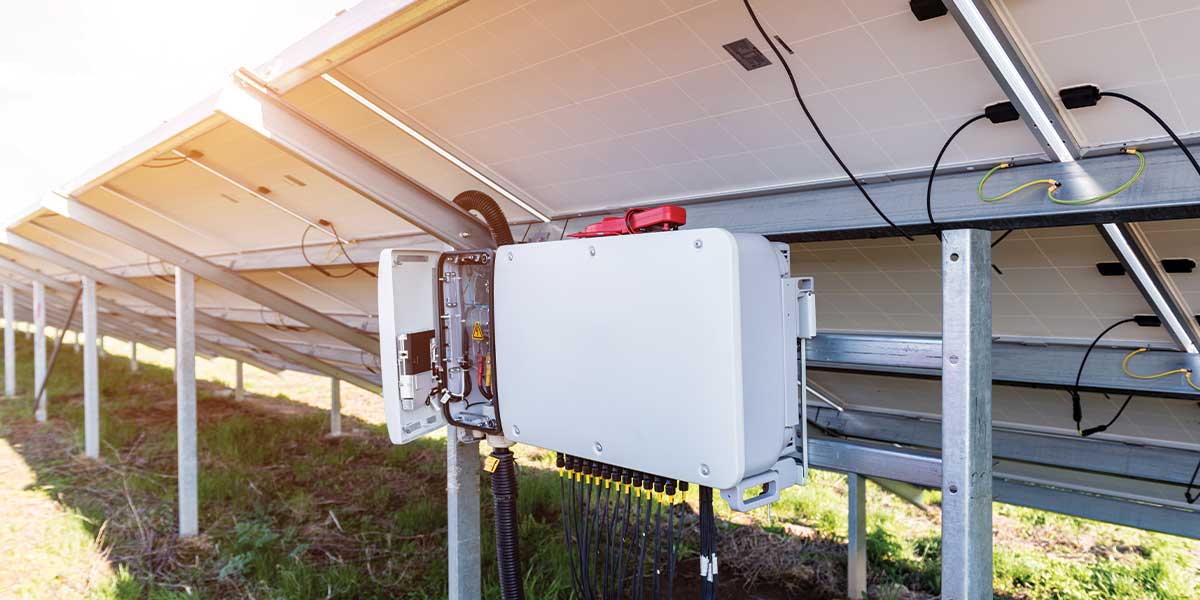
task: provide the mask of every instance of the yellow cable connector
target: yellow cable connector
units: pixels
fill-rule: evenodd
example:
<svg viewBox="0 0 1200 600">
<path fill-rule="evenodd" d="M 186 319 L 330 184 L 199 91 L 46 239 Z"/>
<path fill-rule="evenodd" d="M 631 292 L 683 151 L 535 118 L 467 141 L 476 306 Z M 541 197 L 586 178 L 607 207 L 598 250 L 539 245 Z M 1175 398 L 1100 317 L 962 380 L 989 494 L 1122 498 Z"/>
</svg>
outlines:
<svg viewBox="0 0 1200 600">
<path fill-rule="evenodd" d="M 1134 373 L 1129 369 L 1128 364 L 1132 357 L 1144 352 L 1148 352 L 1148 348 L 1139 348 L 1125 355 L 1122 361 L 1122 369 L 1125 375 L 1132 378 L 1140 380 L 1150 380 L 1181 373 L 1186 374 L 1191 373 L 1187 368 L 1182 368 L 1166 371 L 1159 373 L 1147 375 L 1143 375 Z"/>
<path fill-rule="evenodd" d="M 990 169 L 980 181 L 977 190 L 978 195 L 981 200 L 985 202 L 996 202 L 1007 198 L 1021 191 L 1034 186 L 1044 184 L 1049 186 L 1049 193 L 1051 193 L 1059 187 L 1060 183 L 1052 179 L 1043 179 L 1026 182 L 999 195 L 990 197 L 985 196 L 983 189 L 985 185 L 992 175 L 998 171 L 1010 167 L 1010 163 L 1002 163 Z"/>
</svg>

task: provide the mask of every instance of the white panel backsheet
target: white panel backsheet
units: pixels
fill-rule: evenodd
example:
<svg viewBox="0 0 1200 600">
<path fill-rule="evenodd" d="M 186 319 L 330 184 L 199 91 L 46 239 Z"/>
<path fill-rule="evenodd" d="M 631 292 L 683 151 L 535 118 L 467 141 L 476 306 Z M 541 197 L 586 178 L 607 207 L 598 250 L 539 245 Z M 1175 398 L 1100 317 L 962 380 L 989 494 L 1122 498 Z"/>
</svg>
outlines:
<svg viewBox="0 0 1200 600">
<path fill-rule="evenodd" d="M 1111 323 L 1136 314 L 1154 314 L 1128 277 L 1100 276 L 1095 264 L 1117 260 L 1094 226 L 1016 231 L 993 249 L 993 260 L 1003 274 L 993 273 L 993 334 L 999 336 L 1057 338 L 1087 342 Z M 818 326 L 825 331 L 919 333 L 937 335 L 941 333 L 941 250 L 936 238 L 924 236 L 911 243 L 899 238 L 792 244 L 792 273 L 814 277 L 818 296 Z M 1129 325 L 1113 331 L 1105 339 L 1146 342 L 1170 340 L 1163 329 Z M 1200 296 L 1200 288 L 1191 277 L 1176 280 Z M 1175 252 L 1189 252 L 1182 243 L 1163 256 L 1178 257 Z"/>
<path fill-rule="evenodd" d="M 651 202 L 676 197 L 823 180 L 841 175 L 804 119 L 779 64 L 746 72 L 721 46 L 746 37 L 770 54 L 739 0 L 693 1 L 616 0 L 506 2 L 471 2 L 342 66 L 342 72 L 391 104 L 409 122 L 448 142 L 455 152 L 502 175 L 529 196 L 559 214 Z M 788 59 L 817 118 L 856 173 L 882 172 L 929 166 L 951 129 L 1004 96 L 951 18 L 917 22 L 903 0 L 815 1 L 776 0 L 756 2 L 763 21 L 797 53 Z M 946 156 L 946 165 L 1039 152 L 1036 144 L 1020 122 L 970 129 Z"/>
<path fill-rule="evenodd" d="M 1122 92 L 1143 101 L 1169 123 L 1181 135 L 1200 132 L 1200 65 L 1196 58 L 1195 34 L 1200 28 L 1200 2 L 1193 0 L 1005 0 L 1001 1 L 1045 83 L 1055 96 L 1059 88 L 1091 83 L 1105 90 Z M 1104 99 L 1095 107 L 1066 112 L 1085 147 L 1163 137 L 1164 133 L 1152 119 L 1133 106 L 1116 99 Z"/>
</svg>

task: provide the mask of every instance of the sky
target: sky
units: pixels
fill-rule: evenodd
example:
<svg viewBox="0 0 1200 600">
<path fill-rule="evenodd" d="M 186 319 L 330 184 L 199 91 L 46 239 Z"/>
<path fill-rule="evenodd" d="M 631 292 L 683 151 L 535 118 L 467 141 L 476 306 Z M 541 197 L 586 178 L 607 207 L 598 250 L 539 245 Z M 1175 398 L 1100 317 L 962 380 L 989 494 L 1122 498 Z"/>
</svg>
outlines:
<svg viewBox="0 0 1200 600">
<path fill-rule="evenodd" d="M 220 88 L 236 68 L 257 66 L 358 1 L 354 0 L 206 0 L 199 2 L 163 0 L 14 0 L 4 3 L 4 18 L 0 20 L 0 219 L 6 219 L 113 152 Z"/>
</svg>

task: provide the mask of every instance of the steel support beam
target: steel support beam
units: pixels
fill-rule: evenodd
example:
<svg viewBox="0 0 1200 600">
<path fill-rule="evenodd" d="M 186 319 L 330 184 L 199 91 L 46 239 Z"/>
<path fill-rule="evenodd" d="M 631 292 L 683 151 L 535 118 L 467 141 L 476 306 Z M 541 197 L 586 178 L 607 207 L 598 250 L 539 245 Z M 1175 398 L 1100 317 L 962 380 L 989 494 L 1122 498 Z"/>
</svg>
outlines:
<svg viewBox="0 0 1200 600">
<path fill-rule="evenodd" d="M 310 326 L 364 351 L 378 353 L 379 343 L 374 338 L 272 290 L 143 230 L 72 198 L 51 193 L 43 203 L 45 207 L 155 257 L 186 268 L 191 272 L 236 294 Z"/>
<path fill-rule="evenodd" d="M 847 476 L 849 510 L 848 525 L 847 597 L 851 600 L 861 600 L 865 598 L 867 587 L 867 542 L 866 519 L 866 477 L 850 472 Z"/>
<path fill-rule="evenodd" d="M 34 385 L 35 395 L 39 389 L 40 393 L 35 400 L 35 419 L 39 422 L 45 422 L 47 418 L 47 408 L 49 393 L 46 387 L 46 342 L 45 338 L 46 314 L 45 288 L 41 282 L 35 281 L 32 288 L 32 304 L 34 325 Z"/>
<path fill-rule="evenodd" d="M 980 600 L 992 598 L 992 516 L 991 433 L 991 235 L 985 230 L 948 230 L 942 234 L 943 308 L 942 421 L 943 474 L 942 481 L 942 597 L 948 600 Z"/>
<path fill-rule="evenodd" d="M 100 283 L 161 308 L 173 307 L 174 303 L 172 299 L 49 248 L 9 231 L 0 232 L 0 242 L 35 257 L 49 261 L 83 276 L 91 277 Z M 333 366 L 231 323 L 198 311 L 196 315 L 197 323 L 204 327 L 238 339 L 258 349 L 278 356 L 288 362 L 308 368 L 325 375 L 339 378 L 377 394 L 382 390 L 378 384 L 348 371 Z"/>
<path fill-rule="evenodd" d="M 102 297 L 97 297 L 97 304 L 100 309 L 116 317 L 107 319 L 109 325 L 114 320 L 125 322 L 128 331 L 125 335 L 145 341 L 157 342 L 159 348 L 174 347 L 174 330 L 172 325 L 162 323 L 155 318 Z M 41 281 L 46 287 L 59 293 L 73 296 L 78 290 L 78 286 L 54 278 L 41 272 L 4 258 L 0 258 L 0 271 L 18 275 L 31 281 Z M 278 373 L 281 369 L 266 358 L 254 356 L 243 351 L 218 345 L 203 339 L 197 339 L 197 348 L 214 356 L 224 356 L 245 361 L 269 372 Z M 80 349 L 82 332 L 76 332 L 76 352 Z M 173 310 L 163 312 L 163 316 L 173 320 L 174 314 Z M 136 352 L 136 342 L 133 350 Z"/>
<path fill-rule="evenodd" d="M 1108 244 L 1125 268 L 1127 273 L 1148 303 L 1161 320 L 1168 333 L 1182 351 L 1194 356 L 1200 353 L 1200 326 L 1195 319 L 1195 315 L 1169 275 L 1163 269 L 1160 258 L 1154 250 L 1140 225 L 1136 223 L 1103 224 L 1097 227 Z"/>
<path fill-rule="evenodd" d="M 84 278 L 82 284 L 82 328 L 86 342 L 85 343 L 83 364 L 85 455 L 89 458 L 98 459 L 100 455 L 99 370 L 98 360 L 94 341 L 97 334 L 97 302 L 95 281 L 89 278 Z"/>
<path fill-rule="evenodd" d="M 449 574 L 449 600 L 479 600 L 481 596 L 481 559 L 479 477 L 480 468 L 479 449 L 476 443 L 459 443 L 459 430 L 449 425 L 447 431 L 448 566 Z"/>
<path fill-rule="evenodd" d="M 1152 531 L 1200 539 L 1200 512 L 1176 507 L 1152 504 L 1140 499 L 1128 499 L 1118 496 L 1073 489 L 1065 485 L 1049 485 L 1006 472 L 996 472 L 994 476 L 995 501 L 1002 502 Z M 815 468 L 845 473 L 854 472 L 862 475 L 892 478 L 924 487 L 935 488 L 941 485 L 941 460 L 936 454 L 917 450 L 823 438 L 809 440 L 810 464 Z"/>
<path fill-rule="evenodd" d="M 1068 161 L 1081 157 L 1081 150 L 1072 133 L 1060 116 L 1052 99 L 1044 90 L 1036 74 L 988 0 L 953 0 L 944 3 L 993 76 L 996 82 L 1014 105 L 1033 136 L 1039 141 L 1047 155 L 1053 160 Z"/>
<path fill-rule="evenodd" d="M 1200 454 L 1180 449 L 1099 439 L 1029 432 L 993 426 L 993 458 L 1172 484 L 1187 485 Z M 851 438 L 937 450 L 942 447 L 940 420 L 852 410 L 841 412 L 822 410 L 813 415 L 812 422 L 828 432 Z"/>
<path fill-rule="evenodd" d="M 266 87 L 251 74 L 242 70 L 222 93 L 218 106 L 220 112 L 258 133 L 281 149 L 296 157 L 371 201 L 456 249 L 465 249 L 495 246 L 484 223 L 460 209 L 338 133 L 311 118 Z"/>
<path fill-rule="evenodd" d="M 194 275 L 180 267 L 176 267 L 175 275 L 176 331 L 176 369 L 178 472 L 179 514 L 179 537 L 190 537 L 198 534 L 198 475 L 195 361 L 195 310 Z"/>
<path fill-rule="evenodd" d="M 890 375 L 935 378 L 941 374 L 942 342 L 940 338 L 925 336 L 823 333 L 808 343 L 809 368 L 816 370 L 871 372 Z M 992 342 L 993 383 L 1061 389 L 1068 389 L 1074 386 L 1075 372 L 1061 365 L 1079 365 L 1087 345 L 1028 341 L 1001 341 Z M 1124 376 L 1120 362 L 1136 345 L 1124 343 L 1118 347 L 1100 345 L 1090 354 L 1081 382 L 1080 390 L 1194 399 L 1196 393 L 1181 377 L 1137 380 Z M 1146 372 L 1159 372 L 1187 367 L 1190 355 L 1173 351 L 1153 351 L 1137 356 L 1137 368 Z"/>
<path fill-rule="evenodd" d="M 986 203 L 979 202 L 976 188 L 982 175 L 978 171 L 939 175 L 935 211 L 940 227 L 1000 230 L 1100 224 L 1113 222 L 1169 220 L 1200 217 L 1200 182 L 1187 159 L 1174 149 L 1144 152 L 1155 174 L 1138 182 L 1130 190 L 1099 203 L 1077 206 L 1062 206 L 1044 200 Z M 721 227 L 737 232 L 757 233 L 786 242 L 896 236 L 894 229 L 879 225 L 879 217 L 852 187 L 840 186 L 744 195 L 688 205 L 688 228 Z M 1083 159 L 1072 163 L 1045 163 L 1009 168 L 993 177 L 997 189 L 1033 179 L 1049 178 L 1064 183 L 1064 197 L 1088 195 L 1090 190 L 1115 188 L 1128 177 L 1130 156 L 1117 155 Z M 925 182 L 924 178 L 884 182 L 866 186 L 892 219 L 911 234 L 932 234 L 935 229 L 929 225 L 925 207 Z M 565 227 L 568 234 L 598 220 L 595 216 L 570 219 Z"/>
<path fill-rule="evenodd" d="M 4 344 L 4 390 L 5 396 L 10 398 L 16 396 L 16 383 L 15 334 L 16 326 L 14 304 L 14 289 L 12 285 L 5 283 L 3 287 Z"/>
</svg>

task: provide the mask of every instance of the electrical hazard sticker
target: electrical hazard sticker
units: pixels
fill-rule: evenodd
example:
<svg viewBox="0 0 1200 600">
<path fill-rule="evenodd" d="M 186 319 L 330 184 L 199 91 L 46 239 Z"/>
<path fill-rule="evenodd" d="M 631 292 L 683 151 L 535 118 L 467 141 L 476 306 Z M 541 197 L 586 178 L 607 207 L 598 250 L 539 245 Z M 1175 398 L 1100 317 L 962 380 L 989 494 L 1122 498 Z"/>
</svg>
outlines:
<svg viewBox="0 0 1200 600">
<path fill-rule="evenodd" d="M 473 340 L 478 341 L 484 341 L 485 337 L 483 329 L 480 322 L 476 321 L 473 327 L 471 336 Z"/>
<path fill-rule="evenodd" d="M 499 459 L 493 456 L 489 456 L 485 458 L 484 465 L 484 470 L 489 473 L 493 473 L 497 468 L 499 464 Z"/>
</svg>

